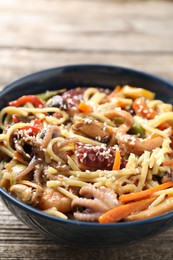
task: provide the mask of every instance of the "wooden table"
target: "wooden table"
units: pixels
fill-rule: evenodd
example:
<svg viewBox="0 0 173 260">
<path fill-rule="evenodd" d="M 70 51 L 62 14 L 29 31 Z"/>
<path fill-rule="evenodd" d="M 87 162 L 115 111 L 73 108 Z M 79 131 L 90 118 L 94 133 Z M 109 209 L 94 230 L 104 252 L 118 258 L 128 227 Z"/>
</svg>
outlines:
<svg viewBox="0 0 173 260">
<path fill-rule="evenodd" d="M 35 1 L 25 0 L 1 0 L 0 5 L 0 87 L 2 89 L 7 84 L 21 76 L 39 70 L 66 64 L 89 63 L 111 64 L 130 67 L 158 75 L 167 79 L 173 81 L 173 1 L 153 1 L 79 0 L 39 0 Z M 0 259 L 85 259 L 102 259 L 117 260 L 126 259 L 173 259 L 173 228 L 150 240 L 141 242 L 135 245 L 129 245 L 125 247 L 99 248 L 70 247 L 58 244 L 29 229 L 19 221 L 8 211 L 0 201 Z"/>
</svg>

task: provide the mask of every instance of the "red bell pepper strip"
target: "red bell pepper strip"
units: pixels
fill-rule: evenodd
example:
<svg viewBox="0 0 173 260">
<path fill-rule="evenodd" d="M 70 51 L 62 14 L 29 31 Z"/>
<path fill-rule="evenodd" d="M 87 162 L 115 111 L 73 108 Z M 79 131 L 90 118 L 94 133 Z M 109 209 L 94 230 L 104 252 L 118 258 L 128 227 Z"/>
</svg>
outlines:
<svg viewBox="0 0 173 260">
<path fill-rule="evenodd" d="M 16 115 L 12 115 L 12 119 L 14 123 L 18 123 L 19 121 Z"/>
<path fill-rule="evenodd" d="M 20 129 L 23 130 L 27 130 L 25 131 L 29 130 L 29 135 L 32 136 L 37 134 L 41 129 L 41 127 L 39 126 L 42 121 L 42 119 L 35 119 L 33 123 L 30 124 L 32 125 L 27 125 Z"/>
<path fill-rule="evenodd" d="M 27 133 L 31 136 L 36 135 L 39 131 L 41 128 L 37 126 L 28 125 L 20 129 L 23 130 L 25 130 L 29 132 Z"/>
<path fill-rule="evenodd" d="M 29 125 L 27 125 L 20 129 L 22 130 L 26 130 L 27 131 L 28 129 L 29 133 L 27 133 L 31 136 L 35 135 L 41 130 L 40 123 L 44 120 L 40 119 L 36 119 Z"/>
<path fill-rule="evenodd" d="M 43 108 L 44 106 L 44 104 L 37 96 L 33 95 L 26 95 L 25 97 L 25 95 L 21 97 L 16 100 L 9 102 L 8 105 L 11 106 L 19 107 L 22 106 L 28 102 L 33 104 L 36 108 Z"/>
</svg>

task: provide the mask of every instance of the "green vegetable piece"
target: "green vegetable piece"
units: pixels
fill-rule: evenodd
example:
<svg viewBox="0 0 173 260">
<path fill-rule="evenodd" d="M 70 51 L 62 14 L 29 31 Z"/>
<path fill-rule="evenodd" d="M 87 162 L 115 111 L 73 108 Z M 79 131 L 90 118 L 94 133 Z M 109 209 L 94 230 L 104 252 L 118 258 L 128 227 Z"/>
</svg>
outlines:
<svg viewBox="0 0 173 260">
<path fill-rule="evenodd" d="M 35 95 L 40 99 L 46 101 L 52 97 L 56 95 L 61 94 L 66 90 L 64 89 L 59 89 L 61 90 L 49 91 L 48 89 L 48 91 Z"/>
<path fill-rule="evenodd" d="M 124 121 L 119 117 L 114 117 L 114 124 L 115 122 L 116 126 L 121 126 L 119 125 L 123 124 Z"/>
<path fill-rule="evenodd" d="M 133 127 L 129 130 L 129 134 L 137 135 L 142 138 L 146 137 L 145 136 L 145 131 L 139 124 L 135 123 Z"/>
</svg>

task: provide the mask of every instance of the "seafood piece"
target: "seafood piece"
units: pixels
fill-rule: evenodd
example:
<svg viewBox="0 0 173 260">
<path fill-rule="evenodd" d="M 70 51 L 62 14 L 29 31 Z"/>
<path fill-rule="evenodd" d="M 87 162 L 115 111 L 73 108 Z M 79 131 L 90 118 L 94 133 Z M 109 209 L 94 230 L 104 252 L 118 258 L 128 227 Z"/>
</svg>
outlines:
<svg viewBox="0 0 173 260">
<path fill-rule="evenodd" d="M 29 204 L 33 206 L 35 206 L 38 204 L 39 200 L 42 195 L 43 191 L 43 188 L 40 186 L 29 181 L 21 181 L 21 183 L 12 185 L 10 188 L 10 194 L 23 202 Z"/>
<path fill-rule="evenodd" d="M 83 93 L 85 92 L 86 88 L 75 88 L 77 89 L 73 89 L 69 90 L 62 94 L 62 98 L 64 106 L 63 106 L 65 110 L 70 114 L 68 115 L 72 115 L 78 112 L 78 106 L 81 101 L 82 99 L 83 101 Z"/>
<path fill-rule="evenodd" d="M 116 109 L 112 110 L 111 110 L 104 113 L 104 116 L 109 117 L 107 118 L 111 119 L 117 116 L 118 116 L 123 119 L 124 123 L 120 125 L 116 133 L 116 138 L 119 145 L 121 147 L 127 151 L 129 153 L 133 153 L 139 155 L 141 155 L 145 150 L 150 151 L 151 151 L 156 148 L 161 146 L 163 142 L 163 138 L 159 136 L 152 138 L 152 136 L 143 139 L 126 133 L 133 127 L 134 121 L 132 116 L 129 112 L 122 110 Z"/>
<path fill-rule="evenodd" d="M 84 118 L 86 119 L 78 120 L 73 126 L 73 131 L 78 134 L 84 135 L 85 136 L 96 140 L 101 142 L 106 143 L 110 140 L 110 132 L 108 128 L 102 123 L 91 118 Z"/>
<path fill-rule="evenodd" d="M 41 159 L 38 159 L 34 156 L 30 162 L 29 162 L 28 166 L 15 177 L 16 182 L 17 180 L 22 179 L 26 176 L 32 171 L 34 170 L 36 165 L 39 164 L 40 160 Z"/>
<path fill-rule="evenodd" d="M 119 126 L 125 125 L 125 126 L 127 129 L 127 131 L 133 126 L 134 122 L 133 116 L 128 112 L 124 110 L 120 109 L 114 109 L 112 110 L 107 111 L 104 113 L 104 117 L 105 116 L 110 119 L 112 119 L 118 116 L 118 117 L 122 118 L 123 122 L 123 124 Z"/>
<path fill-rule="evenodd" d="M 29 160 L 30 162 L 31 158 L 29 154 L 24 150 L 23 145 L 24 147 L 24 143 L 23 139 L 19 140 L 18 142 L 14 142 L 16 151 L 17 151 L 20 156 L 23 160 L 24 161 L 28 162 Z"/>
<path fill-rule="evenodd" d="M 75 198 L 72 202 L 72 207 L 74 211 L 74 215 L 75 219 L 83 221 L 97 221 L 99 216 L 103 213 L 114 207 L 118 206 L 118 202 L 117 197 L 113 190 L 104 187 L 100 188 L 95 188 L 93 185 L 89 184 L 89 185 L 82 187 L 79 192 L 82 197 L 78 198 L 80 197 Z"/>
<path fill-rule="evenodd" d="M 116 147 L 107 147 L 103 145 L 104 146 L 93 146 L 88 144 L 78 143 L 76 146 L 75 152 L 76 160 L 78 164 L 78 167 L 82 170 L 95 170 L 99 169 L 104 170 L 111 170 L 113 166 L 114 159 L 116 150 Z"/>
<path fill-rule="evenodd" d="M 58 191 L 57 191 L 52 188 L 45 188 L 43 193 L 39 201 L 38 206 L 39 209 L 44 210 L 54 207 L 59 211 L 63 213 L 66 213 L 70 211 L 71 209 L 71 199 L 67 197 Z"/>
<path fill-rule="evenodd" d="M 52 138 L 57 137 L 60 135 L 60 128 L 56 125 L 52 125 L 48 126 L 42 133 L 41 136 L 43 138 L 42 145 L 43 148 L 46 148 L 48 144 Z"/>
<path fill-rule="evenodd" d="M 67 162 L 68 159 L 66 151 L 63 151 L 63 148 L 69 145 L 70 147 L 70 144 L 73 148 L 74 147 L 78 140 L 77 138 L 68 138 L 64 139 L 58 142 L 53 145 L 53 151 L 58 157 L 59 155 L 59 159 L 60 157 L 62 161 Z"/>
</svg>

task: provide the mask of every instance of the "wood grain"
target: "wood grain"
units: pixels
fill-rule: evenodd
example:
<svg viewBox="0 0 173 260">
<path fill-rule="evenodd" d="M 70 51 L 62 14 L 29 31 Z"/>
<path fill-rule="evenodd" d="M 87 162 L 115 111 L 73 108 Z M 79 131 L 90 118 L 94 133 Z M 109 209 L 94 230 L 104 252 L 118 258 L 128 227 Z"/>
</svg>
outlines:
<svg viewBox="0 0 173 260">
<path fill-rule="evenodd" d="M 109 64 L 129 67 L 155 74 L 173 82 L 173 1 L 149 0 L 144 1 L 96 0 L 39 0 L 35 1 L 25 0 L 5 0 L 0 2 L 0 89 L 19 77 L 40 70 L 63 65 L 87 63 L 96 64 Z M 106 259 L 115 260 L 127 259 L 131 260 L 138 259 L 164 260 L 173 258 L 172 246 L 173 242 L 173 227 L 158 236 L 145 241 L 124 247 L 100 248 L 70 247 L 56 243 L 31 230 L 14 217 L 0 201 L 0 259 L 63 259 L 67 260 L 80 259 Z"/>
</svg>

